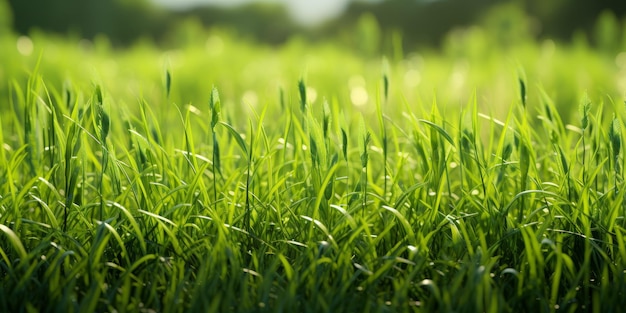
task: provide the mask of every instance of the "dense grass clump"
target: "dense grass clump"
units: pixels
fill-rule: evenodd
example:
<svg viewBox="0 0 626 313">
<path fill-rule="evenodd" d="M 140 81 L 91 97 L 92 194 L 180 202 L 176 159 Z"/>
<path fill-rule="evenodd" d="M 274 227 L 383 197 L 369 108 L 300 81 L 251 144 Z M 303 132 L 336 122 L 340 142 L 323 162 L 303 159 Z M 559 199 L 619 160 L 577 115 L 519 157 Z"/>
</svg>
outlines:
<svg viewBox="0 0 626 313">
<path fill-rule="evenodd" d="M 70 80 L 58 84 L 44 52 L 24 81 L 18 74 L 2 90 L 0 132 L 0 311 L 103 312 L 224 312 L 228 311 L 335 312 L 373 312 L 436 311 L 495 312 L 616 311 L 626 305 L 626 238 L 623 133 L 625 110 L 618 100 L 580 95 L 578 117 L 562 117 L 563 108 L 522 72 L 508 81 L 505 108 L 489 115 L 478 92 L 459 105 L 438 102 L 436 94 L 430 105 L 394 84 L 394 74 L 407 71 L 401 60 L 386 61 L 386 69 L 368 85 L 357 79 L 329 88 L 312 89 L 306 76 L 286 83 L 259 101 L 257 94 L 247 90 L 242 105 L 228 96 L 239 95 L 239 84 L 221 80 L 207 81 L 197 74 L 206 96 L 204 102 L 185 102 L 198 96 L 189 82 L 177 83 L 177 71 L 170 66 L 154 75 L 138 73 L 162 82 L 159 89 L 139 91 L 132 98 L 125 86 L 137 82 L 108 80 L 93 84 Z M 139 48 L 127 54 L 117 52 L 121 61 L 131 57 Z M 160 68 L 151 49 L 144 52 Z M 368 61 L 351 61 L 369 70 Z M 72 75 L 83 75 L 69 65 Z M 103 62 L 104 56 L 87 55 Z M 346 98 L 342 89 L 355 93 Z"/>
</svg>

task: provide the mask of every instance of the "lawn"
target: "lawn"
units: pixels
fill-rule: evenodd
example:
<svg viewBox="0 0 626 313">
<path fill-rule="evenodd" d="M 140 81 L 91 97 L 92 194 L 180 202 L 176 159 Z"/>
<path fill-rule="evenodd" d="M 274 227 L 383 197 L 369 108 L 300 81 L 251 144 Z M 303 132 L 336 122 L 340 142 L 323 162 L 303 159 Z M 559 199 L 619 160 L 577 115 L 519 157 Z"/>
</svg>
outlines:
<svg viewBox="0 0 626 313">
<path fill-rule="evenodd" d="M 626 237 L 623 139 L 625 126 L 626 54 L 594 46 L 581 37 L 568 43 L 526 38 L 517 42 L 501 41 L 499 35 L 477 27 L 451 33 L 439 49 L 409 49 L 390 44 L 388 53 L 370 53 L 334 42 L 311 43 L 297 37 L 278 47 L 240 39 L 226 31 L 205 31 L 189 25 L 175 48 L 161 48 L 145 40 L 123 49 L 112 47 L 105 37 L 89 41 L 33 33 L 28 37 L 9 34 L 0 38 L 0 127 L 0 312 L 522 312 L 615 312 L 626 306 Z"/>
</svg>

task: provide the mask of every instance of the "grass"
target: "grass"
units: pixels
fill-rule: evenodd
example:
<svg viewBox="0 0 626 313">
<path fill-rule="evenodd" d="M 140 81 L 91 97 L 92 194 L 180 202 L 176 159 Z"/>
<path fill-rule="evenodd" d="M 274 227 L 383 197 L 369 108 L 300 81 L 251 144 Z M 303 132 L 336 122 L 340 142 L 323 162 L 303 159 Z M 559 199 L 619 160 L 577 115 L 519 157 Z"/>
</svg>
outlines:
<svg viewBox="0 0 626 313">
<path fill-rule="evenodd" d="M 263 48 L 225 38 L 226 51 L 235 54 L 243 47 L 248 54 L 229 56 L 232 63 L 217 65 L 207 80 L 199 70 L 209 66 L 198 47 L 170 54 L 172 66 L 159 73 L 161 56 L 154 48 L 139 46 L 129 51 L 82 51 L 62 40 L 34 39 L 47 48 L 40 57 L 5 53 L 29 70 L 28 74 L 6 66 L 0 121 L 0 294 L 0 311 L 15 312 L 185 312 L 264 311 L 273 312 L 416 312 L 619 311 L 626 303 L 626 232 L 622 140 L 626 112 L 619 100 L 597 95 L 612 67 L 600 66 L 597 85 L 584 96 L 578 83 L 563 79 L 563 89 L 554 88 L 558 79 L 545 78 L 529 65 L 546 47 L 529 43 L 517 48 L 525 70 L 502 73 L 499 64 L 507 64 L 507 49 L 485 61 L 464 57 L 427 55 L 422 68 L 426 88 L 439 87 L 425 98 L 395 79 L 411 71 L 420 56 L 388 61 L 380 75 L 380 61 L 353 56 L 319 45 L 313 54 L 328 57 L 328 64 L 316 69 L 317 56 L 304 56 L 297 42 L 280 49 L 276 60 Z M 231 70 L 255 59 L 263 66 L 282 60 L 295 65 L 301 57 L 312 67 L 306 75 L 288 73 L 287 66 L 257 68 L 249 75 Z M 591 50 L 553 47 L 554 59 L 584 60 L 589 68 L 606 61 Z M 105 73 L 115 58 L 120 73 L 82 82 L 82 66 L 90 62 L 96 73 Z M 54 65 L 55 51 L 86 55 L 77 65 Z M 556 101 L 552 92 L 582 104 L 576 120 L 567 115 L 568 102 Z M 453 70 L 445 79 L 435 78 L 456 61 L 484 71 Z M 369 97 L 361 107 L 345 91 L 364 87 Z M 260 76 L 276 74 L 281 79 L 291 79 L 276 90 Z M 447 81 L 463 76 L 477 85 L 472 92 Z M 554 77 L 570 77 L 575 70 L 556 64 Z M 351 80 L 333 67 L 364 77 Z M 502 109 L 490 109 L 485 104 L 508 104 Z M 66 69 L 69 80 L 58 79 Z M 231 98 L 243 96 L 243 105 Z M 149 61 L 134 63 L 142 56 Z M 508 77 L 502 86 L 497 79 Z"/>
</svg>

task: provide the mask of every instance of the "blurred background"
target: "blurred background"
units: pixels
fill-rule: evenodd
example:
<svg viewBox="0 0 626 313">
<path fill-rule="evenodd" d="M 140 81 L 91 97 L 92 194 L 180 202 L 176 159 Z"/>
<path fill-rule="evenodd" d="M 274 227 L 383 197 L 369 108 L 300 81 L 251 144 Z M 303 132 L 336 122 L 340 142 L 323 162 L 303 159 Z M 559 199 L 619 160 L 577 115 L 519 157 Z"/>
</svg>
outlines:
<svg viewBox="0 0 626 313">
<path fill-rule="evenodd" d="M 502 33 L 502 40 L 519 35 L 568 41 L 577 36 L 586 36 L 593 44 L 604 45 L 623 40 L 609 36 L 621 36 L 625 26 L 626 1 L 620 0 L 525 0 L 511 1 L 489 0 L 264 0 L 21 0 L 0 0 L 0 26 L 24 34 L 39 30 L 91 39 L 99 35 L 106 35 L 114 46 L 128 45 L 140 40 L 148 40 L 165 47 L 180 44 L 181 34 L 191 27 L 219 27 L 245 38 L 274 45 L 283 43 L 297 35 L 308 40 L 332 40 L 354 45 L 359 39 L 356 33 L 366 31 L 372 37 L 393 38 L 387 34 L 402 33 L 402 43 L 407 49 L 419 46 L 439 47 L 444 43 L 445 35 L 459 28 L 490 23 Z M 392 43 L 374 42 L 383 49 Z M 504 9 L 507 19 L 497 20 Z M 612 34 L 602 33 L 612 27 Z"/>
<path fill-rule="evenodd" d="M 354 105 L 354 109 L 369 114 L 374 112 L 382 71 L 388 73 L 391 83 L 389 109 L 405 110 L 404 103 L 426 108 L 436 101 L 457 111 L 474 98 L 487 113 L 505 118 L 509 106 L 518 100 L 518 77 L 526 77 L 528 81 L 528 106 L 541 109 L 548 96 L 565 118 L 576 115 L 578 103 L 588 95 L 594 103 L 621 104 L 626 97 L 626 0 L 616 0 L 240 0 L 0 0 L 0 61 L 0 98 L 9 95 L 14 84 L 27 82 L 31 69 L 38 67 L 45 76 L 47 86 L 60 90 L 70 82 L 88 91 L 95 82 L 118 99 L 145 99 L 150 103 L 161 103 L 163 99 L 163 75 L 165 67 L 173 72 L 171 102 L 201 105 L 210 97 L 211 85 L 218 85 L 227 106 L 244 112 L 251 107 L 269 102 L 279 102 L 294 103 L 298 100 L 297 80 L 305 78 L 310 102 L 319 105 L 325 100 Z M 280 106 L 274 106 L 277 114 L 282 112 Z"/>
</svg>

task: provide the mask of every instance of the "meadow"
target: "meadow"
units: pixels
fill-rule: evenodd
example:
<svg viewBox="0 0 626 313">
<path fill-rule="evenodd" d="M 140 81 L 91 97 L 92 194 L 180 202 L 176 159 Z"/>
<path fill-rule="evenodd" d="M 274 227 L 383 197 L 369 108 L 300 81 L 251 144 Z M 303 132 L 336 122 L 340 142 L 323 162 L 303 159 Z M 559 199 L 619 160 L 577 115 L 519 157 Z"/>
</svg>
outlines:
<svg viewBox="0 0 626 313">
<path fill-rule="evenodd" d="M 615 312 L 626 306 L 626 237 L 623 139 L 626 116 L 626 53 L 592 46 L 582 35 L 569 43 L 523 38 L 512 43 L 485 28 L 475 27 L 450 33 L 441 49 L 403 49 L 400 35 L 387 43 L 387 53 L 376 52 L 366 33 L 357 47 L 328 42 L 311 43 L 296 37 L 278 48 L 241 39 L 222 29 L 206 32 L 193 24 L 181 29 L 177 46 L 164 50 L 145 40 L 125 49 L 113 48 L 104 37 L 90 41 L 33 33 L 28 37 L 11 34 L 0 37 L 0 91 L 0 312 L 436 312 Z"/>
</svg>

